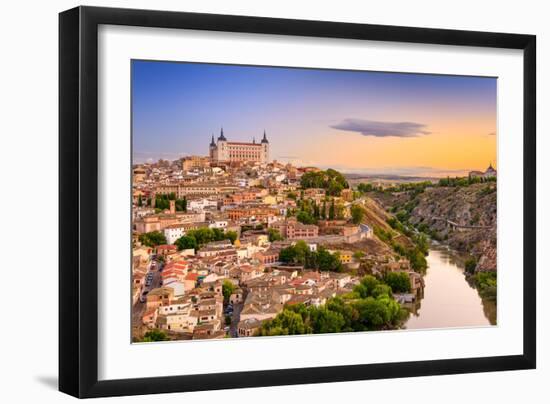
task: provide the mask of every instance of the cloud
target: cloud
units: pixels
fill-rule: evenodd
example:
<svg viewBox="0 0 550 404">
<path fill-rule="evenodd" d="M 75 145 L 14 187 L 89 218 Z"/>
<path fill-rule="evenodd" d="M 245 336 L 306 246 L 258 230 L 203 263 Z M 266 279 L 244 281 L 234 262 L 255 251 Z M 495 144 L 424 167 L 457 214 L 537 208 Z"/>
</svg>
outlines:
<svg viewBox="0 0 550 404">
<path fill-rule="evenodd" d="M 365 136 L 386 137 L 417 137 L 430 134 L 431 132 L 427 131 L 427 125 L 421 123 L 409 122 L 387 122 L 348 118 L 335 125 L 330 126 L 331 128 L 358 133 Z"/>
<path fill-rule="evenodd" d="M 491 132 L 487 134 L 490 136 L 495 136 L 496 134 L 496 132 Z"/>
</svg>

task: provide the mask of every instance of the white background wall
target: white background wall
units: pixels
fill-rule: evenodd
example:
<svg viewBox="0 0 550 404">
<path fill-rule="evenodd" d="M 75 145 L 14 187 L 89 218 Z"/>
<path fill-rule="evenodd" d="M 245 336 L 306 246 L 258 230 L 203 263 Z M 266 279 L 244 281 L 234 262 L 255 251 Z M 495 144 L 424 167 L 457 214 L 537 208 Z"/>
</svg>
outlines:
<svg viewBox="0 0 550 404">
<path fill-rule="evenodd" d="M 0 64 L 0 99 L 2 103 L 0 146 L 0 210 L 3 214 L 0 236 L 0 280 L 2 307 L 0 340 L 1 398 L 10 402 L 67 402 L 69 397 L 57 392 L 57 85 L 57 13 L 80 3 L 65 0 L 54 3 L 33 1 L 3 3 L 0 38 L 3 58 Z M 334 2 L 232 0 L 154 1 L 112 1 L 89 1 L 88 5 L 158 9 L 400 25 L 525 33 L 537 34 L 538 38 L 538 98 L 538 250 L 546 249 L 550 238 L 543 229 L 550 225 L 548 213 L 540 207 L 550 204 L 545 174 L 550 173 L 550 163 L 543 153 L 549 146 L 550 121 L 545 115 L 550 108 L 550 51 L 550 27 L 545 2 L 525 0 L 520 2 L 465 0 L 454 2 L 409 0 L 376 2 L 342 0 Z M 411 403 L 452 403 L 477 402 L 546 401 L 548 394 L 545 385 L 550 378 L 549 329 L 548 319 L 550 300 L 544 295 L 550 276 L 539 258 L 538 273 L 539 294 L 538 303 L 538 369 L 533 371 L 507 372 L 270 388 L 119 398 L 109 401 L 153 403 L 180 400 L 200 403 L 219 402 L 290 402 L 311 401 L 327 403 L 344 399 L 376 402 L 406 400 Z M 26 318 L 25 324 L 20 324 L 23 310 L 31 310 L 35 315 Z"/>
</svg>

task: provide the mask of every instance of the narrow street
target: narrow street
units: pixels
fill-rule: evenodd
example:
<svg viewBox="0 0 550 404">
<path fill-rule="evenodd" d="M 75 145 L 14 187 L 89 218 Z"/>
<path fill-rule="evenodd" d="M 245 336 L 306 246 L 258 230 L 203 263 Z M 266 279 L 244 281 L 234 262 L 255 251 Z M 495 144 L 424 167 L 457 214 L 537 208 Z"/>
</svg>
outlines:
<svg viewBox="0 0 550 404">
<path fill-rule="evenodd" d="M 148 271 L 146 275 L 150 273 L 154 276 L 153 277 L 151 283 L 148 287 L 144 285 L 140 296 L 143 296 L 143 292 L 148 292 L 153 289 L 157 288 L 161 286 L 161 272 L 163 264 L 159 262 L 156 263 L 155 270 L 152 266 L 152 263 L 157 261 L 152 261 L 148 266 Z M 146 303 L 141 301 L 141 297 L 132 308 L 132 326 L 141 326 L 141 320 L 146 308 Z"/>
<path fill-rule="evenodd" d="M 243 308 L 243 303 L 233 304 L 233 309 L 234 309 L 230 326 L 230 334 L 232 338 L 237 338 L 238 336 L 238 331 L 237 327 L 240 320 L 240 314 Z"/>
</svg>

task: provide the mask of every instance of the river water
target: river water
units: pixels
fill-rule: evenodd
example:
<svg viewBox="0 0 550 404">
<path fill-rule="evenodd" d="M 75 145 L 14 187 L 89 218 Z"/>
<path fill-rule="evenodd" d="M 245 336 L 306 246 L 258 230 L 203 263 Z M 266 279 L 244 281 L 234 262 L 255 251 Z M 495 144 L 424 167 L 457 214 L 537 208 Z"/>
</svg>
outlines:
<svg viewBox="0 0 550 404">
<path fill-rule="evenodd" d="M 425 284 L 423 296 L 416 304 L 405 324 L 405 328 L 409 329 L 432 328 L 461 327 L 484 326 L 496 324 L 496 303 L 482 300 L 477 291 L 466 279 L 464 273 L 464 263 L 462 259 L 446 247 L 440 246 L 432 246 L 427 257 L 428 267 L 427 272 L 424 278 Z"/>
</svg>

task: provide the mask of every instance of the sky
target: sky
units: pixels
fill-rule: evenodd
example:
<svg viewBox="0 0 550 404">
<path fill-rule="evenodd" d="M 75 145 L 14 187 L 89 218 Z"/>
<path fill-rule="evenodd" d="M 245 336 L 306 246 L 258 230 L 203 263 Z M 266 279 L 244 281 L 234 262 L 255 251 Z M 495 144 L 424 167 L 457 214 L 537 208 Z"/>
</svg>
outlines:
<svg viewBox="0 0 550 404">
<path fill-rule="evenodd" d="M 271 159 L 301 165 L 332 168 L 351 173 L 433 176 L 460 175 L 470 170 L 484 170 L 491 162 L 496 168 L 496 102 L 497 78 L 319 69 L 264 67 L 133 60 L 132 65 L 132 119 L 133 161 L 137 163 L 162 159 L 174 160 L 187 155 L 207 155 L 211 136 L 219 137 L 221 126 L 228 141 L 260 141 L 265 129 L 270 143 Z"/>
</svg>

